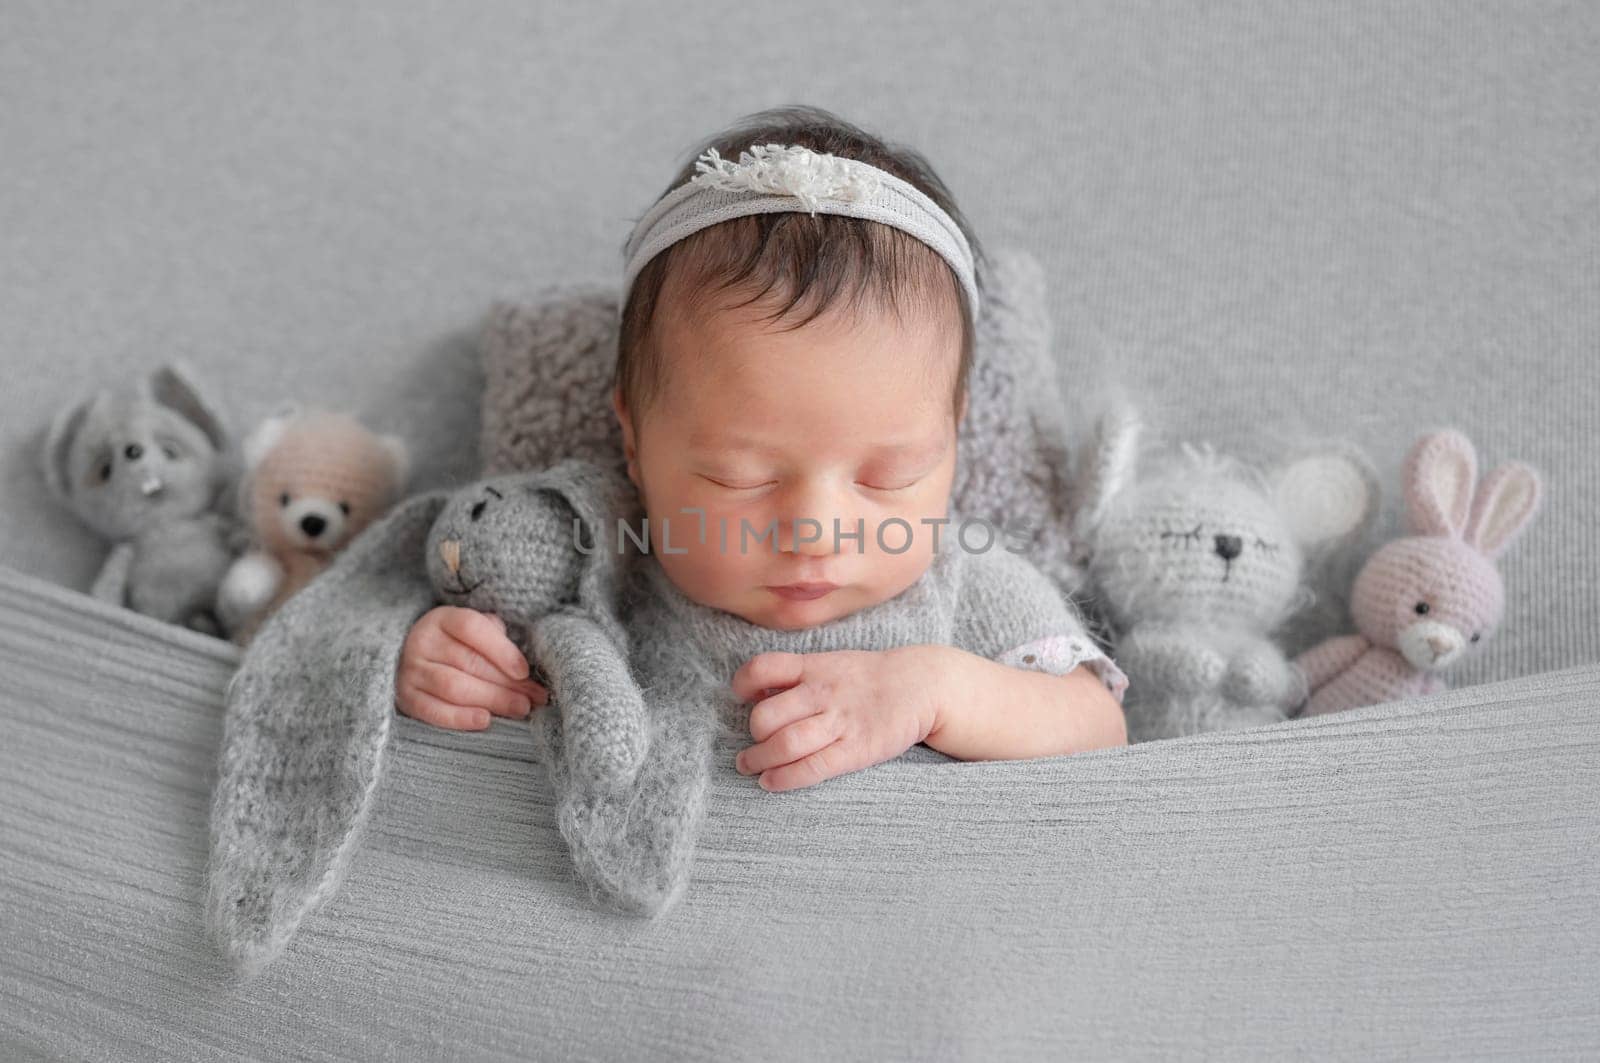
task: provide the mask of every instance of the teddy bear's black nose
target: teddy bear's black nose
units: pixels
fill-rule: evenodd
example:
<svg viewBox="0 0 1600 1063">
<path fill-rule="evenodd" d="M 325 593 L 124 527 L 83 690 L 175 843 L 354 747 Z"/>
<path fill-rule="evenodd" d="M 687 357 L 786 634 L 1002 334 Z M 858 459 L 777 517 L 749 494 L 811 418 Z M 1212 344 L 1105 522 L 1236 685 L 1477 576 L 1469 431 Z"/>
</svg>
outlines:
<svg viewBox="0 0 1600 1063">
<path fill-rule="evenodd" d="M 1242 540 L 1239 536 L 1218 535 L 1214 536 L 1215 552 L 1226 561 L 1231 561 L 1239 556 L 1242 551 Z"/>
<path fill-rule="evenodd" d="M 124 451 L 126 457 L 130 460 L 137 460 L 142 456 L 143 448 L 138 444 L 129 444 Z"/>
<path fill-rule="evenodd" d="M 313 538 L 319 536 L 325 529 L 327 525 L 325 518 L 315 514 L 309 514 L 302 518 L 300 525 L 305 534 Z"/>
</svg>

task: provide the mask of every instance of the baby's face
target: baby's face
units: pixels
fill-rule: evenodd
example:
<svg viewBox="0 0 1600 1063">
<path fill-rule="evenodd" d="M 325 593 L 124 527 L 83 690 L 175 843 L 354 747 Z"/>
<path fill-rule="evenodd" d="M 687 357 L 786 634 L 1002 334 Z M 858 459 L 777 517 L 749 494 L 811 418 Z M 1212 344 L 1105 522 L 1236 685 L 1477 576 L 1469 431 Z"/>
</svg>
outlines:
<svg viewBox="0 0 1600 1063">
<path fill-rule="evenodd" d="M 952 549 L 954 531 L 923 522 L 946 519 L 956 460 L 956 421 L 951 405 L 960 345 L 958 325 L 863 307 L 858 317 L 834 308 L 799 329 L 779 332 L 748 307 L 686 322 L 667 312 L 656 322 L 663 360 L 661 387 L 637 421 L 617 404 L 633 479 L 650 519 L 651 550 L 671 581 L 690 598 L 770 628 L 810 627 L 889 599 L 917 581 L 932 561 L 935 531 L 939 549 Z"/>
</svg>

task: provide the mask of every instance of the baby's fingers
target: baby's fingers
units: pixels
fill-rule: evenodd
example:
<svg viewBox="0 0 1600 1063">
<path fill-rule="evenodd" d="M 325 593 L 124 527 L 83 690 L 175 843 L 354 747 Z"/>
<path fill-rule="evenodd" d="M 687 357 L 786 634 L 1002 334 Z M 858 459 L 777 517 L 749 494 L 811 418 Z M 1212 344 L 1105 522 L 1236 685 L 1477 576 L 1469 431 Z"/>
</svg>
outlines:
<svg viewBox="0 0 1600 1063">
<path fill-rule="evenodd" d="M 432 695 L 442 701 L 457 706 L 480 707 L 496 715 L 518 719 L 525 718 L 531 710 L 532 702 L 529 696 L 519 691 L 474 676 L 446 665 L 425 662 L 416 670 L 416 685 L 421 692 Z"/>
<path fill-rule="evenodd" d="M 485 679 L 495 678 L 484 668 L 489 667 L 512 680 L 527 679 L 531 672 L 526 657 L 506 633 L 504 622 L 498 617 L 467 608 L 451 608 L 443 611 L 440 625 L 442 632 L 450 638 L 439 650 L 441 654 L 455 653 L 459 659 L 460 652 L 447 643 L 452 642 L 465 649 L 470 656 L 465 659 L 465 666 L 458 663 L 456 667 Z"/>
<path fill-rule="evenodd" d="M 779 792 L 817 784 L 827 779 L 867 767 L 867 762 L 851 752 L 845 740 L 840 739 L 800 759 L 768 769 L 758 778 L 758 785 L 770 792 Z"/>
<path fill-rule="evenodd" d="M 408 701 L 406 715 L 438 727 L 459 730 L 483 730 L 489 727 L 492 717 L 488 711 L 482 708 L 451 704 L 425 692 L 414 691 Z"/>
</svg>

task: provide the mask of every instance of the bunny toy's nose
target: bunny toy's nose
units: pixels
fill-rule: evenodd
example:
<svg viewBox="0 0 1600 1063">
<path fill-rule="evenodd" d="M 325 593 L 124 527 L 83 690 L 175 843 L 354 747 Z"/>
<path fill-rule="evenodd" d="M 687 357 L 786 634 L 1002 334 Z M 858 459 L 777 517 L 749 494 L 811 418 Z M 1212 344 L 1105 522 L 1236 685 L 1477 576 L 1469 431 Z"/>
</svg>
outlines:
<svg viewBox="0 0 1600 1063">
<path fill-rule="evenodd" d="M 1443 656 L 1456 648 L 1455 640 L 1440 634 L 1432 634 L 1427 637 L 1427 643 L 1436 656 Z"/>
<path fill-rule="evenodd" d="M 445 540 L 440 542 L 439 547 L 440 556 L 447 569 L 452 575 L 458 573 L 460 562 L 460 542 L 456 540 Z"/>
</svg>

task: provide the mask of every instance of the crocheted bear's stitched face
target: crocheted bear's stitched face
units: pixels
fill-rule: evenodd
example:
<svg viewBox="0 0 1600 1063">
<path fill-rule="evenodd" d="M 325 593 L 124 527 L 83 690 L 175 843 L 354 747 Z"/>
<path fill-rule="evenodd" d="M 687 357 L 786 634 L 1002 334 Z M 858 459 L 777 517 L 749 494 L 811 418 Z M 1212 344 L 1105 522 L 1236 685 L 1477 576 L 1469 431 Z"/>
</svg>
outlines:
<svg viewBox="0 0 1600 1063">
<path fill-rule="evenodd" d="M 399 438 L 375 434 L 350 415 L 317 411 L 278 417 L 259 427 L 245 447 L 251 463 L 248 488 L 250 522 L 264 547 L 274 554 L 301 552 L 326 555 L 341 548 L 385 512 L 402 493 L 409 462 Z"/>
<path fill-rule="evenodd" d="M 574 529 L 576 514 L 567 501 L 554 491 L 530 487 L 527 475 L 512 475 L 479 482 L 454 494 L 431 528 L 426 549 L 427 568 L 437 594 L 447 603 L 499 614 L 509 625 L 539 618 L 563 603 L 575 602 L 587 555 L 579 551 Z M 583 548 L 597 546 L 588 529 L 584 529 Z"/>
<path fill-rule="evenodd" d="M 1228 473 L 1196 467 L 1173 473 L 1126 490 L 1106 515 L 1092 564 L 1095 578 L 1119 625 L 1130 626 L 1149 619 L 1219 623 L 1264 632 L 1275 626 L 1294 602 L 1300 580 L 1302 553 L 1284 519 L 1265 494 Z"/>
</svg>

